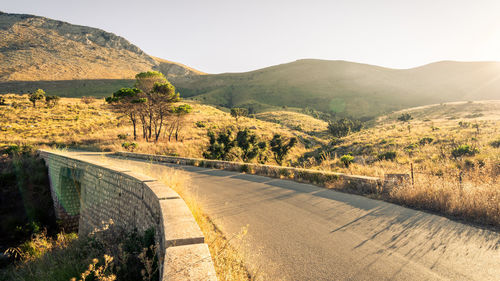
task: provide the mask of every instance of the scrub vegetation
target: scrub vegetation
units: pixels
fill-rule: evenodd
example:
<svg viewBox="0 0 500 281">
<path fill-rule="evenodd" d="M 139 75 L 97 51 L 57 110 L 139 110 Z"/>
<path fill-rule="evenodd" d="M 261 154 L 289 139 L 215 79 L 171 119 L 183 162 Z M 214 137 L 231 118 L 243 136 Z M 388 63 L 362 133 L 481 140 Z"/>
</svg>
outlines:
<svg viewBox="0 0 500 281">
<path fill-rule="evenodd" d="M 46 276 L 51 280 L 81 279 L 87 275 L 101 276 L 103 280 L 122 280 L 125 274 L 135 274 L 136 278 L 151 278 L 155 273 L 149 269 L 154 262 L 153 248 L 145 242 L 145 234 L 123 232 L 118 241 L 96 243 L 96 239 L 76 238 L 75 234 L 60 232 L 54 219 L 36 218 L 47 212 L 32 211 L 38 208 L 52 209 L 47 187 L 46 170 L 32 152 L 39 146 L 74 147 L 99 151 L 131 151 L 143 153 L 277 165 L 376 177 L 394 182 L 393 188 L 382 194 L 368 194 L 373 197 L 416 208 L 433 211 L 455 218 L 495 228 L 500 227 L 500 144 L 500 101 L 446 103 L 398 111 L 367 122 L 309 111 L 295 112 L 283 107 L 271 112 L 252 114 L 243 109 L 225 110 L 187 100 L 181 100 L 174 87 L 161 76 L 154 74 L 160 81 L 153 82 L 149 92 L 137 87 L 131 91 L 122 89 L 109 96 L 108 101 L 90 97 L 53 99 L 50 92 L 37 91 L 30 95 L 2 95 L 0 109 L 0 145 L 2 149 L 2 180 L 7 184 L 3 191 L 9 193 L 9 198 L 19 198 L 2 204 L 10 212 L 2 212 L 4 233 L 25 233 L 15 239 L 5 238 L 4 248 L 17 261 L 2 272 L 4 280 L 36 280 L 29 276 Z M 244 239 L 245 229 L 234 237 L 225 237 L 197 204 L 195 195 L 190 194 L 183 184 L 168 183 L 181 194 L 190 207 L 207 239 L 219 280 L 245 280 L 255 278 L 249 275 L 234 241 Z M 126 262 L 121 250 L 128 241 L 137 246 L 124 254 L 135 263 L 126 271 L 120 271 Z M 164 95 L 163 108 L 156 108 L 147 101 L 157 94 Z M 294 178 L 287 169 L 279 168 L 279 177 Z M 244 164 L 240 170 L 251 174 L 250 165 Z M 32 200 L 41 206 L 28 204 L 33 196 L 47 200 Z M 325 187 L 349 191 L 338 186 L 325 183 Z M 26 196 L 21 186 L 27 186 L 31 195 Z M 183 175 L 168 177 L 182 182 Z M 35 173 L 25 174 L 33 170 L 40 170 L 40 177 Z M 76 259 L 80 262 L 70 264 L 66 262 Z M 53 264 L 61 264 L 58 270 Z M 40 191 L 35 186 L 44 186 Z"/>
<path fill-rule="evenodd" d="M 361 123 L 347 119 L 335 119 L 328 122 L 300 113 L 287 111 L 283 108 L 277 111 L 248 116 L 231 114 L 207 105 L 201 105 L 188 100 L 172 103 L 172 109 L 186 104 L 193 109 L 179 119 L 172 111 L 167 114 L 165 128 L 156 141 L 139 137 L 134 141 L 132 123 L 126 115 L 111 108 L 109 104 L 100 99 L 89 100 L 63 98 L 55 105 L 50 106 L 39 101 L 35 110 L 26 95 L 3 95 L 6 105 L 0 107 L 0 141 L 3 145 L 23 144 L 70 147 L 75 146 L 92 150 L 113 151 L 127 150 L 137 152 L 175 156 L 218 159 L 289 166 L 359 175 L 374 176 L 388 179 L 398 175 L 408 183 L 399 185 L 391 193 L 390 200 L 413 207 L 431 210 L 484 224 L 499 225 L 498 188 L 499 177 L 500 101 L 447 103 L 410 109 L 383 116 L 368 122 Z M 281 135 L 283 147 L 295 137 L 296 141 L 282 160 L 274 153 L 271 144 L 275 135 Z M 169 127 L 181 124 L 176 138 L 169 136 Z M 413 169 L 413 181 L 409 180 Z"/>
<path fill-rule="evenodd" d="M 0 236 L 0 250 L 3 254 L 0 260 L 0 280 L 10 281 L 25 280 L 97 280 L 101 281 L 122 280 L 158 280 L 158 261 L 156 257 L 154 245 L 154 230 L 149 230 L 143 234 L 135 231 L 127 232 L 114 226 L 111 220 L 100 229 L 96 229 L 89 237 L 79 237 L 74 233 L 67 233 L 55 218 L 46 167 L 44 161 L 37 157 L 33 146 L 25 145 L 21 146 L 11 145 L 1 149 L 0 174 L 1 189 Z"/>
<path fill-rule="evenodd" d="M 102 227 L 102 229 L 98 229 L 88 237 L 79 237 L 74 233 L 68 233 L 61 232 L 53 237 L 48 236 L 45 231 L 33 234 L 32 238 L 17 247 L 8 249 L 7 253 L 15 259 L 15 263 L 0 272 L 0 280 L 10 281 L 39 280 L 70 281 L 83 280 L 109 281 L 118 280 L 158 280 L 158 261 L 154 244 L 154 230 L 149 230 L 144 233 L 133 232 L 125 232 L 115 227 L 111 221 Z"/>
</svg>

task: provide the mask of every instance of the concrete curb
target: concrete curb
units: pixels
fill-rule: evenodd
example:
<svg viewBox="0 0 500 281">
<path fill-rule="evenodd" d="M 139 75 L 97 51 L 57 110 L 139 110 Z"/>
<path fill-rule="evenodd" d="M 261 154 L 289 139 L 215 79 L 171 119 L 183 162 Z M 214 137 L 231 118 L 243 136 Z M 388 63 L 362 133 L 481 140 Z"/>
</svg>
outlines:
<svg viewBox="0 0 500 281">
<path fill-rule="evenodd" d="M 44 159 L 49 169 L 52 196 L 56 205 L 66 200 L 71 201 L 78 201 L 79 214 L 76 216 L 79 235 L 88 235 L 94 229 L 99 227 L 98 222 L 113 220 L 117 225 L 129 230 L 133 229 L 144 230 L 154 226 L 156 233 L 156 242 L 159 247 L 160 272 L 161 280 L 217 280 L 214 267 L 208 247 L 204 242 L 204 236 L 186 204 L 175 191 L 154 179 L 144 175 L 135 173 L 122 168 L 83 159 L 48 150 L 38 150 L 40 157 Z M 61 183 L 61 171 L 66 168 L 79 173 L 79 192 L 68 192 L 72 187 Z M 60 206 L 55 206 L 58 219 L 65 219 L 62 213 L 64 208 Z M 78 194 L 79 198 L 60 198 L 68 194 Z M 73 214 L 72 220 L 76 219 Z"/>
</svg>

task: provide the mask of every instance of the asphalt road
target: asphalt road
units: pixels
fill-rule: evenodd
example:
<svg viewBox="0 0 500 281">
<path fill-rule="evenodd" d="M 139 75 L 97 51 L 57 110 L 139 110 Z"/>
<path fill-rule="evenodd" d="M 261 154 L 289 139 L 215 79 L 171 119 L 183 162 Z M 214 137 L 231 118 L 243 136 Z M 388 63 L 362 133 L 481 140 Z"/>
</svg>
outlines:
<svg viewBox="0 0 500 281">
<path fill-rule="evenodd" d="M 106 162 L 123 167 L 147 166 L 152 176 L 168 172 L 167 166 L 186 171 L 191 177 L 190 192 L 195 196 L 203 210 L 230 239 L 248 225 L 248 232 L 242 241 L 235 239 L 231 240 L 242 252 L 249 270 L 260 280 L 482 280 L 500 280 L 500 234 L 453 221 L 443 217 L 360 196 L 333 191 L 311 185 L 259 176 L 249 175 L 226 171 L 186 166 L 147 163 L 139 160 L 127 160 L 107 158 Z M 101 156 L 85 154 L 94 159 Z"/>
</svg>

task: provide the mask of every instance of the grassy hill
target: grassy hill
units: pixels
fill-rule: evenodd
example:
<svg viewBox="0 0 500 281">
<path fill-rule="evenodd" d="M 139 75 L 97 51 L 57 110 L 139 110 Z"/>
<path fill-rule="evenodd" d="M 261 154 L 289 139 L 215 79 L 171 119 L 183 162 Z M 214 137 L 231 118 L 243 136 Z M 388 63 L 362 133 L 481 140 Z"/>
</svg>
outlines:
<svg viewBox="0 0 500 281">
<path fill-rule="evenodd" d="M 256 118 L 262 120 L 279 124 L 290 129 L 299 131 L 304 132 L 311 135 L 320 136 L 324 137 L 327 136 L 327 130 L 328 122 L 314 118 L 308 115 L 296 112 L 288 111 L 270 111 L 268 112 L 259 113 L 255 115 Z"/>
<path fill-rule="evenodd" d="M 122 142 L 133 141 L 131 137 L 132 129 L 129 120 L 111 111 L 107 106 L 103 99 L 96 99 L 88 103 L 76 98 L 63 98 L 55 108 L 48 108 L 42 103 L 34 109 L 28 99 L 28 95 L 5 95 L 7 105 L 0 106 L 0 146 L 14 144 L 73 146 L 95 150 L 115 151 L 122 150 Z M 193 111 L 184 120 L 179 141 L 168 141 L 166 136 L 162 136 L 158 143 L 148 142 L 138 139 L 138 152 L 176 155 L 188 157 L 202 157 L 202 153 L 208 144 L 207 130 L 219 131 L 224 128 L 248 127 L 264 140 L 270 140 L 275 132 L 287 137 L 297 136 L 301 141 L 293 150 L 292 154 L 295 159 L 310 149 L 306 149 L 305 144 L 316 147 L 325 141 L 301 131 L 291 129 L 286 126 L 252 118 L 244 118 L 237 123 L 228 113 L 207 105 L 198 104 L 191 101 L 184 101 L 193 107 Z M 119 138 L 118 135 L 129 136 L 124 139 Z"/>
<path fill-rule="evenodd" d="M 500 226 L 500 191 L 498 183 L 500 182 L 500 100 L 496 101 L 480 101 L 447 103 L 408 109 L 379 118 L 373 126 L 343 138 L 334 140 L 313 152 L 304 154 L 299 161 L 299 165 L 316 169 L 382 177 L 389 180 L 398 176 L 406 179 L 396 185 L 387 195 L 383 195 L 387 200 L 416 208 L 442 213 L 455 218 L 459 218 L 487 225 Z M 414 117 L 409 123 L 396 120 L 403 113 L 409 113 Z M 345 162 L 349 158 L 354 162 L 346 167 Z"/>
<path fill-rule="evenodd" d="M 27 92 L 41 87 L 49 93 L 68 97 L 93 96 L 107 96 L 118 88 L 130 86 L 135 73 L 152 69 L 162 71 L 183 96 L 208 104 L 226 107 L 247 107 L 256 112 L 275 110 L 287 106 L 292 109 L 309 108 L 334 114 L 340 117 L 347 116 L 364 119 L 370 119 L 396 110 L 429 104 L 454 101 L 496 99 L 500 97 L 500 62 L 460 62 L 444 61 L 410 69 L 392 69 L 344 61 L 333 61 L 306 59 L 244 73 L 230 73 L 209 75 L 181 64 L 150 56 L 123 38 L 96 28 L 74 25 L 68 23 L 30 15 L 0 13 L 0 93 Z"/>
<path fill-rule="evenodd" d="M 352 116 L 357 118 L 378 116 L 396 110 L 421 105 L 451 101 L 493 99 L 500 97 L 500 63 L 492 62 L 474 62 L 470 63 L 452 62 L 440 62 L 412 69 L 399 70 L 343 61 L 330 61 L 306 59 L 244 73 L 230 73 L 214 75 L 206 75 L 188 78 L 178 77 L 171 79 L 182 95 L 205 103 L 228 107 L 250 107 L 257 111 L 265 111 L 284 106 L 303 108 L 310 107 L 321 111 L 335 113 L 340 116 Z"/>
<path fill-rule="evenodd" d="M 500 226 L 500 212 L 498 183 L 500 179 L 500 101 L 481 101 L 446 103 L 407 109 L 374 119 L 372 126 L 342 138 L 333 139 L 326 135 L 324 122 L 299 113 L 286 111 L 256 114 L 257 119 L 244 117 L 237 122 L 228 113 L 207 105 L 203 105 L 190 101 L 185 101 L 193 105 L 193 112 L 184 119 L 179 141 L 170 140 L 165 135 L 156 143 L 137 139 L 137 152 L 195 157 L 201 157 L 208 145 L 207 131 L 212 130 L 217 132 L 229 128 L 248 128 L 262 140 L 269 141 L 276 132 L 287 137 L 297 137 L 299 141 L 288 157 L 287 165 L 359 175 L 376 176 L 388 179 L 393 175 L 407 175 L 405 181 L 396 185 L 390 193 L 379 195 L 386 200 L 418 208 L 434 211 L 488 225 Z M 123 150 L 122 143 L 134 141 L 130 137 L 132 130 L 130 121 L 110 111 L 101 98 L 90 103 L 73 98 L 64 98 L 55 108 L 48 108 L 42 103 L 34 110 L 26 95 L 7 95 L 7 106 L 0 106 L 0 146 L 14 144 L 73 146 L 90 149 L 109 151 Z M 396 120 L 403 113 L 410 113 L 414 118 L 407 123 Z M 414 175 L 413 184 L 410 177 L 412 166 Z M 274 159 L 268 158 L 268 164 L 275 164 Z M 346 166 L 346 158 L 353 162 Z"/>
<path fill-rule="evenodd" d="M 0 13 L 0 76 L 0 82 L 13 81 L 45 81 L 62 80 L 133 79 L 136 73 L 153 69 L 162 71 L 167 77 L 174 76 L 186 76 L 203 74 L 198 71 L 178 63 L 151 57 L 136 46 L 119 36 L 99 29 L 84 26 L 74 25 L 69 23 L 31 15 Z"/>
</svg>

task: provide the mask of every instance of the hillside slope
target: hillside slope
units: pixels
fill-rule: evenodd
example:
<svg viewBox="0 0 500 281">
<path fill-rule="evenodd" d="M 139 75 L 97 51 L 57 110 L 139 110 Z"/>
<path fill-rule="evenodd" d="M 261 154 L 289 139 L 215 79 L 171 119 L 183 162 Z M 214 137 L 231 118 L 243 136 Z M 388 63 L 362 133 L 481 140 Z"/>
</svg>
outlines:
<svg viewBox="0 0 500 281">
<path fill-rule="evenodd" d="M 302 107 L 311 107 L 318 110 L 356 117 L 372 117 L 403 108 L 448 101 L 494 99 L 500 97 L 500 62 L 473 62 L 469 63 L 453 62 L 440 62 L 412 69 L 400 70 L 343 61 L 330 61 L 306 59 L 244 73 L 231 73 L 199 76 L 188 79 L 180 77 L 172 79 L 174 83 L 184 97 L 189 97 L 206 103 L 229 107 L 240 106 L 251 107 L 258 111 L 264 111 L 277 106 Z"/>
<path fill-rule="evenodd" d="M 100 79 L 132 79 L 136 73 L 153 69 L 163 71 L 166 76 L 197 75 L 201 73 L 188 67 L 175 63 L 151 57 L 122 37 L 99 29 L 83 26 L 74 25 L 64 22 L 31 15 L 0 13 L 0 76 L 0 82 L 9 81 L 71 80 Z"/>
</svg>

